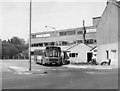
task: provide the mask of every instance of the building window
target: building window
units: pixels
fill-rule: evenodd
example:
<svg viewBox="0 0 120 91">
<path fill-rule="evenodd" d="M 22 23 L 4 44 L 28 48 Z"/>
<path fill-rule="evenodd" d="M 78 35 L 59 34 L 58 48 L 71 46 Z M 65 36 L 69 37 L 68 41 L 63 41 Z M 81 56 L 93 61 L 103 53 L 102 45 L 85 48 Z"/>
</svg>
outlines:
<svg viewBox="0 0 120 91">
<path fill-rule="evenodd" d="M 70 30 L 72 31 L 60 32 L 59 33 L 60 36 L 73 35 L 75 34 L 75 30 Z"/>
<path fill-rule="evenodd" d="M 83 31 L 77 31 L 77 34 L 83 34 Z"/>
<path fill-rule="evenodd" d="M 30 45 L 33 47 L 36 47 L 43 46 L 43 43 L 35 43 Z"/>
<path fill-rule="evenodd" d="M 75 57 L 75 53 L 72 53 L 72 57 Z"/>
<path fill-rule="evenodd" d="M 41 37 L 45 38 L 46 37 L 50 37 L 50 34 L 37 34 L 36 37 Z"/>
<path fill-rule="evenodd" d="M 76 42 L 78 41 L 73 41 L 74 44 L 78 43 Z"/>
<path fill-rule="evenodd" d="M 35 45 L 34 43 L 34 47 L 38 47 L 38 46 L 37 42 Z"/>
<path fill-rule="evenodd" d="M 90 40 L 88 38 L 86 41 L 87 44 L 90 44 Z"/>
<path fill-rule="evenodd" d="M 64 32 L 59 32 L 60 37 L 61 36 L 64 36 L 68 33 Z"/>
<path fill-rule="evenodd" d="M 74 35 L 75 34 L 75 30 L 71 30 L 73 31 L 67 31 L 67 35 Z"/>
<path fill-rule="evenodd" d="M 45 46 L 48 46 L 48 43 L 44 43 Z"/>
<path fill-rule="evenodd" d="M 31 38 L 36 38 L 36 35 L 32 35 Z"/>
<path fill-rule="evenodd" d="M 93 38 L 92 40 L 91 38 L 89 41 L 89 44 L 93 44 L 94 42 Z"/>
<path fill-rule="evenodd" d="M 77 43 L 83 43 L 83 40 L 77 40 Z"/>
<path fill-rule="evenodd" d="M 76 57 L 78 57 L 78 53 L 75 53 Z"/>
<path fill-rule="evenodd" d="M 55 45 L 55 43 L 54 42 L 50 42 L 50 45 Z"/>
<path fill-rule="evenodd" d="M 39 43 L 39 46 L 43 46 L 43 43 Z"/>
<path fill-rule="evenodd" d="M 97 43 L 97 40 L 94 40 L 94 43 Z"/>
<path fill-rule="evenodd" d="M 94 44 L 95 42 L 95 40 L 93 39 L 87 39 L 86 42 L 88 44 Z"/>
<path fill-rule="evenodd" d="M 96 32 L 96 29 L 88 29 L 87 28 L 86 33 L 91 33 Z"/>
<path fill-rule="evenodd" d="M 97 52 L 97 50 L 94 50 L 94 52 Z"/>
<path fill-rule="evenodd" d="M 78 57 L 78 53 L 69 53 L 69 57 Z"/>
<path fill-rule="evenodd" d="M 34 55 L 34 52 L 31 52 L 31 55 Z"/>
<path fill-rule="evenodd" d="M 68 44 L 72 44 L 70 45 L 75 44 L 78 42 L 76 40 L 71 42 Z"/>
<path fill-rule="evenodd" d="M 68 45 L 68 43 L 66 41 L 62 41 L 62 45 Z"/>
</svg>

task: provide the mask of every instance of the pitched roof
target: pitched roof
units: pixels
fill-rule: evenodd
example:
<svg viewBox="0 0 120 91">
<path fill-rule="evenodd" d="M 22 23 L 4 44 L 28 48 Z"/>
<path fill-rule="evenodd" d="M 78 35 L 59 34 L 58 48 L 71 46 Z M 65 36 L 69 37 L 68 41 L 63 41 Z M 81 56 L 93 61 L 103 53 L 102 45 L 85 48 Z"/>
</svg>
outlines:
<svg viewBox="0 0 120 91">
<path fill-rule="evenodd" d="M 101 17 L 98 22 L 96 26 L 97 27 L 99 23 L 101 20 L 101 19 L 107 8 L 107 7 L 109 4 L 110 3 L 117 6 L 119 9 L 120 7 L 120 1 L 113 0 L 109 0 L 109 2 L 107 2 L 107 4 L 101 16 Z"/>
</svg>

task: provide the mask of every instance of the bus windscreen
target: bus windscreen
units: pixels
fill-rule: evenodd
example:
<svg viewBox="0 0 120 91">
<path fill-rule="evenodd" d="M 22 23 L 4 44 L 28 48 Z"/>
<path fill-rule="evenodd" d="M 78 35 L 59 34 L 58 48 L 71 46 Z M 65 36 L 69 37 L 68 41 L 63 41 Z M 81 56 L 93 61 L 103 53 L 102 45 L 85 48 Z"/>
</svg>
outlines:
<svg viewBox="0 0 120 91">
<path fill-rule="evenodd" d="M 58 48 L 56 47 L 57 48 L 52 47 L 54 48 L 46 48 L 46 56 L 49 57 L 60 57 L 60 52 L 61 52 L 58 46 Z"/>
</svg>

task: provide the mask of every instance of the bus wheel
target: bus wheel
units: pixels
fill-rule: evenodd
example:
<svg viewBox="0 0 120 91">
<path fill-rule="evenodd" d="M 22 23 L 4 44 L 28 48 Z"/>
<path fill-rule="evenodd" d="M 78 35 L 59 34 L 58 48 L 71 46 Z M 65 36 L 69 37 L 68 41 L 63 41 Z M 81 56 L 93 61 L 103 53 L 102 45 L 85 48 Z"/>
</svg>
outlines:
<svg viewBox="0 0 120 91">
<path fill-rule="evenodd" d="M 69 62 L 68 60 L 66 64 L 70 64 L 70 60 Z"/>
</svg>

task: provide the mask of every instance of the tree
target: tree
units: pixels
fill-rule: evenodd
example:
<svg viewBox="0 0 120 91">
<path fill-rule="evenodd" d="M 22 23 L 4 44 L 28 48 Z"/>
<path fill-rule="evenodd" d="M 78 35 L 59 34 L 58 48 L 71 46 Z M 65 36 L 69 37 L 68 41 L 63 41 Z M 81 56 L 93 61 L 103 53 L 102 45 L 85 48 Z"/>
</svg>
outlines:
<svg viewBox="0 0 120 91">
<path fill-rule="evenodd" d="M 12 37 L 9 41 L 11 43 L 18 46 L 22 46 L 25 45 L 25 40 L 21 38 L 19 38 L 15 36 L 16 37 Z"/>
<path fill-rule="evenodd" d="M 2 57 L 5 58 L 3 57 L 8 57 L 8 56 L 12 58 L 14 56 L 18 56 L 18 55 L 23 53 L 23 57 L 24 55 L 27 56 L 27 52 L 29 45 L 27 44 L 25 44 L 25 40 L 21 38 L 15 37 L 10 38 L 12 39 L 8 39 L 8 41 L 4 40 L 2 42 Z"/>
<path fill-rule="evenodd" d="M 17 49 L 15 45 L 5 41 L 2 41 L 2 57 L 4 58 L 5 57 L 9 57 L 7 56 L 12 57 L 19 53 L 19 50 Z"/>
<path fill-rule="evenodd" d="M 9 41 L 10 43 L 14 44 L 19 51 L 19 53 L 20 53 L 25 50 L 28 49 L 27 44 L 25 44 L 25 40 L 23 38 L 19 38 L 15 36 L 16 37 L 12 37 Z"/>
</svg>

